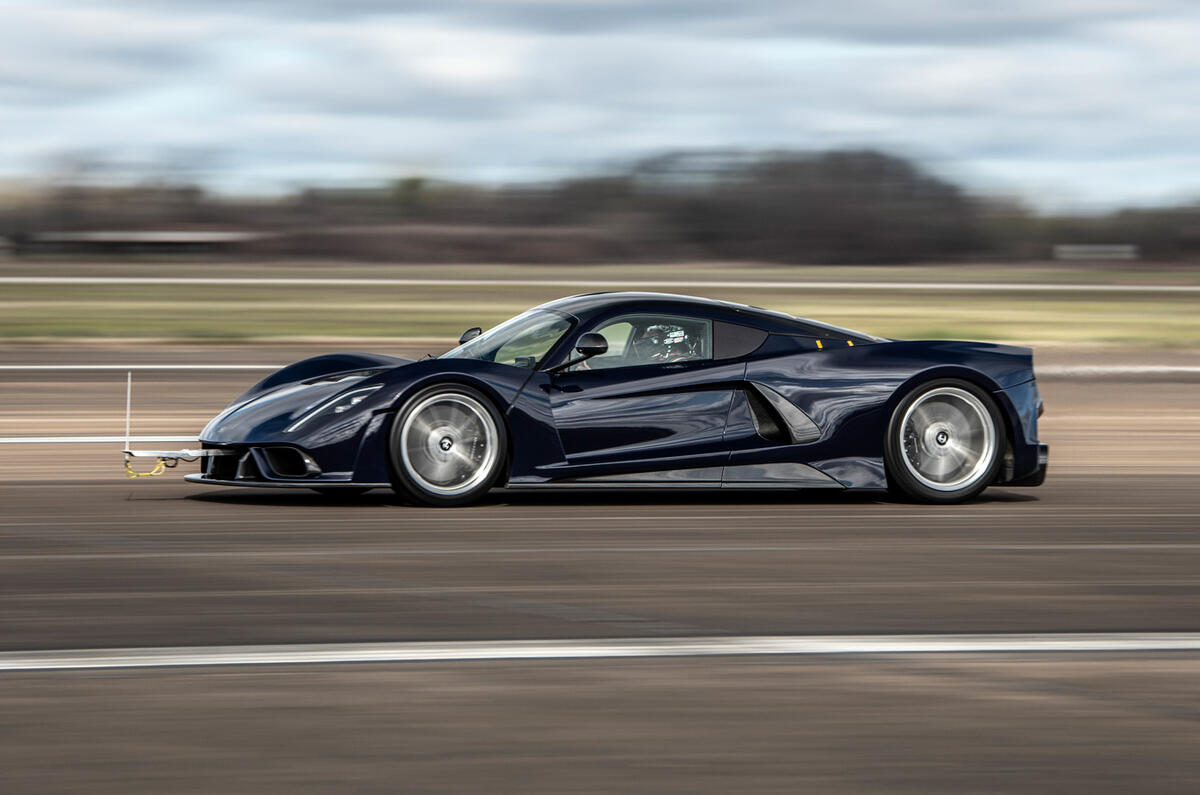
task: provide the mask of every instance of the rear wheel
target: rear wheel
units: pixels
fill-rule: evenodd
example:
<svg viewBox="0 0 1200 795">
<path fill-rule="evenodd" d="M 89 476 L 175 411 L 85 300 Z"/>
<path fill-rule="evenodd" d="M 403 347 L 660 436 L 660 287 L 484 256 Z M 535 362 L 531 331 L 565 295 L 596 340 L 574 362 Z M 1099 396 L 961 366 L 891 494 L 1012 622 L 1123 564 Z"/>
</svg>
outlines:
<svg viewBox="0 0 1200 795">
<path fill-rule="evenodd" d="M 992 482 L 1000 465 L 1003 440 L 1001 418 L 993 400 L 986 392 L 970 383 L 955 379 L 944 379 L 921 385 L 903 399 L 893 413 L 885 442 L 885 458 L 889 484 L 904 495 L 922 502 L 939 503 L 959 502 L 976 496 Z"/>
<path fill-rule="evenodd" d="M 502 471 L 507 455 L 503 419 L 490 400 L 476 390 L 459 384 L 441 384 L 422 390 L 408 400 L 397 414 L 390 433 L 389 462 L 393 486 L 400 495 L 420 503 L 437 506 L 465 505 L 480 500 L 494 484 Z"/>
</svg>

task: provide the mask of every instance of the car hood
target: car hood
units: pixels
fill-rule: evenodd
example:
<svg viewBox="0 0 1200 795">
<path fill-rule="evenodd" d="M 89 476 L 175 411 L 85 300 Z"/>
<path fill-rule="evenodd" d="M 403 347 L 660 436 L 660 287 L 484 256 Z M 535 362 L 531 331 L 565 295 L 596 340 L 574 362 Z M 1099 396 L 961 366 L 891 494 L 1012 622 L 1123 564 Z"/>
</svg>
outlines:
<svg viewBox="0 0 1200 795">
<path fill-rule="evenodd" d="M 330 430 L 318 422 L 293 439 L 285 431 L 290 425 L 342 392 L 379 383 L 384 375 L 412 363 L 410 359 L 374 354 L 331 354 L 301 361 L 280 370 L 251 387 L 208 423 L 200 435 L 201 441 L 215 443 L 262 442 L 266 441 L 300 443 L 305 436 Z M 336 420 L 343 425 L 360 424 L 361 419 L 369 414 L 373 401 L 368 402 Z"/>
</svg>

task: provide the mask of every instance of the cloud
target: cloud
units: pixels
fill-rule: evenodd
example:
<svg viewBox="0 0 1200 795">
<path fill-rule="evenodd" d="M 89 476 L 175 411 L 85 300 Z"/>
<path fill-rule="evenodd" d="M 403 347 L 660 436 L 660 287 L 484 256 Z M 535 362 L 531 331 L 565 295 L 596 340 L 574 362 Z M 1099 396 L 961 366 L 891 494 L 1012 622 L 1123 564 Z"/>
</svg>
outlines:
<svg viewBox="0 0 1200 795">
<path fill-rule="evenodd" d="M 115 0 L 100 8 L 83 0 L 47 0 L 32 9 L 0 1 L 6 24 L 0 31 L 1 175 L 36 175 L 56 153 L 85 149 L 139 154 L 186 149 L 223 152 L 223 169 L 205 176 L 225 189 L 279 190 L 307 180 L 346 181 L 383 178 L 410 170 L 465 179 L 533 179 L 675 148 L 884 146 L 921 157 L 982 189 L 1024 191 L 1034 202 L 1104 206 L 1200 192 L 1194 143 L 1200 112 L 1189 100 L 1200 86 L 1200 58 L 1193 44 L 1200 29 L 1200 9 L 1173 0 L 1021 0 L 990 4 L 925 0 L 842 3 L 721 2 L 496 0 L 385 2 L 371 0 L 168 3 L 163 0 Z"/>
<path fill-rule="evenodd" d="M 1191 0 L 1009 0 L 1000 4 L 960 0 L 858 0 L 852 3 L 800 2 L 781 3 L 776 0 L 694 0 L 684 3 L 673 0 L 409 0 L 401 5 L 391 0 L 208 0 L 205 7 L 272 19 L 335 21 L 397 17 L 436 17 L 464 27 L 486 27 L 558 34 L 629 33 L 681 33 L 719 37 L 799 36 L 877 42 L 979 42 L 1062 34 L 1103 22 L 1132 20 L 1189 10 Z M 169 0 L 125 0 L 123 6 L 175 11 L 179 5 Z"/>
</svg>

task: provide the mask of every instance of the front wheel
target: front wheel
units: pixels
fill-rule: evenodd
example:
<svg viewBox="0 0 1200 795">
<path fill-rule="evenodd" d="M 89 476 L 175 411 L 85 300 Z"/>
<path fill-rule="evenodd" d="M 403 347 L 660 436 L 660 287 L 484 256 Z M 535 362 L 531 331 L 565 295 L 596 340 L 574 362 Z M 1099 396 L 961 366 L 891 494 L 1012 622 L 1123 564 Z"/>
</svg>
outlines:
<svg viewBox="0 0 1200 795">
<path fill-rule="evenodd" d="M 945 379 L 921 385 L 904 398 L 894 410 L 885 441 L 885 461 L 890 485 L 905 495 L 921 502 L 938 503 L 960 502 L 976 496 L 992 482 L 1000 465 L 1004 437 L 1000 417 L 994 402 L 986 392 L 970 383 L 954 379 Z"/>
<path fill-rule="evenodd" d="M 460 384 L 440 384 L 425 389 L 408 399 L 397 414 L 390 434 L 389 461 L 393 487 L 402 496 L 419 503 L 436 506 L 454 506 L 470 504 L 482 498 L 497 480 L 506 461 L 506 439 L 502 418 L 490 400 L 476 390 Z"/>
</svg>

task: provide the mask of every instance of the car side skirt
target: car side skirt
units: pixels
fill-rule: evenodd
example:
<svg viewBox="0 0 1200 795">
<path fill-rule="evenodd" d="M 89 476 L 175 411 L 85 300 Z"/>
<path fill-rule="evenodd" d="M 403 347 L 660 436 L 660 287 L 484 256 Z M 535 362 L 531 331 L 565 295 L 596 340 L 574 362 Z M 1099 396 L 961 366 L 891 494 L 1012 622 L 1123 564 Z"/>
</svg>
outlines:
<svg viewBox="0 0 1200 795">
<path fill-rule="evenodd" d="M 566 488 L 745 488 L 750 489 L 773 488 L 800 488 L 845 489 L 842 484 L 812 467 L 796 463 L 770 463 L 764 464 L 705 467 L 586 477 L 536 482 L 510 482 L 504 487 L 511 489 Z M 261 488 L 390 488 L 390 483 L 306 479 L 286 480 L 218 480 L 205 477 L 198 472 L 184 476 L 190 482 L 224 486 L 245 486 Z"/>
<path fill-rule="evenodd" d="M 536 482 L 509 482 L 508 488 L 643 488 L 821 488 L 844 489 L 842 484 L 814 468 L 803 464 L 782 462 L 778 463 L 699 467 L 695 468 L 662 470 L 560 479 Z"/>
</svg>

